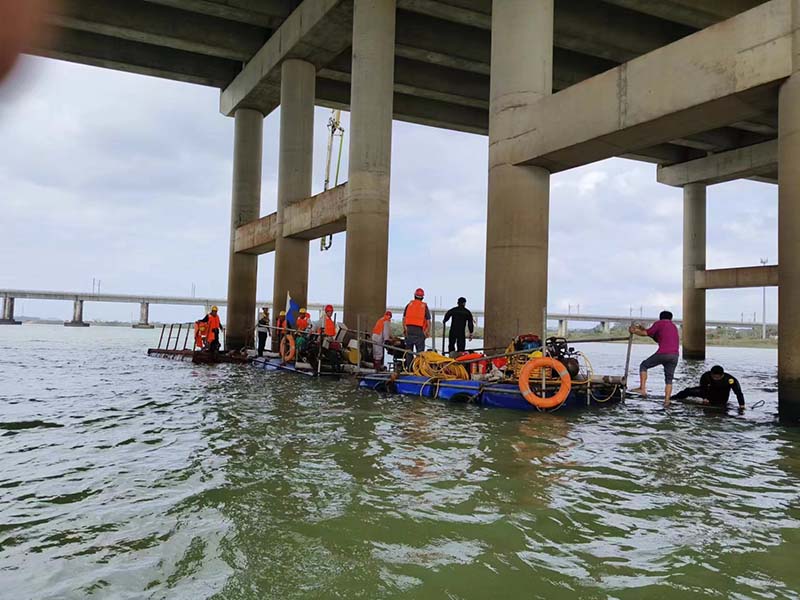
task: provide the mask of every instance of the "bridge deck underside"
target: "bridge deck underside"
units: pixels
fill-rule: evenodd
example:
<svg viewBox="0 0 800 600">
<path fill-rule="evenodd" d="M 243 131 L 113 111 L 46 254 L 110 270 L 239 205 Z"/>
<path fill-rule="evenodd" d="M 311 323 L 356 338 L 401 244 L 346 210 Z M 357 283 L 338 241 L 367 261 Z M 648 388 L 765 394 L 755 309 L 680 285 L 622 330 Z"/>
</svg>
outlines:
<svg viewBox="0 0 800 600">
<path fill-rule="evenodd" d="M 64 0 L 47 19 L 53 36 L 30 51 L 34 54 L 225 89 L 299 4 L 301 0 Z M 489 97 L 491 0 L 398 0 L 395 60 L 395 119 L 481 134 L 487 134 Z M 758 5 L 765 0 L 661 0 L 556 0 L 553 89 L 561 90 Z M 777 98 L 756 118 L 726 125 L 629 153 L 625 156 L 664 165 L 678 163 L 772 139 L 777 135 Z M 350 43 L 345 39 L 344 50 L 317 71 L 317 103 L 323 106 L 348 108 L 350 99 Z M 759 178 L 771 181 L 776 174 L 768 173 Z"/>
</svg>

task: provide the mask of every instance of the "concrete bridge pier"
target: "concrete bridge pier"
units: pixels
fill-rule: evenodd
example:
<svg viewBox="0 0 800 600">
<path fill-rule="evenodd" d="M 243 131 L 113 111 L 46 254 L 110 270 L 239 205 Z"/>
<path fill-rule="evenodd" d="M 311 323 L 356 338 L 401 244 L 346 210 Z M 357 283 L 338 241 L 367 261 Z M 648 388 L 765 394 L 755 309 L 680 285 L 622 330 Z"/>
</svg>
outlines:
<svg viewBox="0 0 800 600">
<path fill-rule="evenodd" d="M 143 301 L 140 305 L 140 319 L 138 323 L 132 325 L 133 328 L 140 329 L 153 329 L 155 326 L 149 323 L 149 303 Z"/>
<path fill-rule="evenodd" d="M 800 424 L 800 311 L 796 310 L 800 302 L 800 171 L 797 167 L 800 162 L 800 33 L 795 33 L 795 73 L 782 85 L 779 94 L 779 174 L 778 243 L 779 262 L 778 313 L 779 332 L 778 341 L 778 378 L 779 412 L 781 421 L 792 424 Z M 800 30 L 800 14 L 796 14 L 795 22 Z M 795 11 L 800 13 L 800 0 L 795 5 Z"/>
<path fill-rule="evenodd" d="M 565 338 L 568 334 L 568 321 L 565 319 L 558 319 L 557 337 Z"/>
<path fill-rule="evenodd" d="M 315 87 L 316 69 L 312 63 L 296 59 L 288 59 L 281 64 L 281 90 L 280 137 L 277 202 L 273 296 L 273 307 L 285 307 L 287 291 L 300 306 L 307 305 L 309 247 L 309 240 L 282 236 L 285 211 L 290 205 L 311 196 L 312 178 Z M 273 322 L 278 318 L 279 309 L 272 314 Z"/>
<path fill-rule="evenodd" d="M 554 0 L 494 0 L 492 6 L 491 67 L 489 121 L 489 161 L 485 291 L 486 346 L 503 346 L 518 333 L 542 331 L 547 294 L 550 171 L 540 167 L 514 165 L 508 157 L 516 138 L 526 126 L 531 106 L 552 93 Z"/>
<path fill-rule="evenodd" d="M 70 327 L 88 327 L 91 325 L 83 321 L 83 307 L 84 301 L 80 299 L 75 299 L 74 302 L 73 312 L 73 316 L 72 320 L 64 323 L 65 326 Z"/>
<path fill-rule="evenodd" d="M 2 318 L 0 318 L 0 325 L 20 325 L 21 322 L 14 320 L 14 306 L 15 300 L 13 297 L 5 296 L 3 299 L 3 307 Z"/>
<path fill-rule="evenodd" d="M 706 225 L 707 189 L 704 183 L 689 183 L 683 187 L 684 202 L 683 213 L 683 313 L 682 339 L 683 351 L 682 355 L 684 359 L 704 360 L 706 355 L 706 289 L 697 289 L 695 285 L 695 271 L 706 269 Z"/>
<path fill-rule="evenodd" d="M 261 191 L 263 116 L 261 112 L 249 109 L 237 109 L 235 115 L 233 173 L 228 281 L 228 301 L 225 337 L 226 348 L 233 349 L 253 346 L 255 323 L 258 256 L 235 252 L 235 236 L 237 227 L 260 218 Z"/>
<path fill-rule="evenodd" d="M 392 125 L 394 89 L 394 65 L 396 0 L 355 0 L 353 22 L 351 102 L 347 223 L 343 319 L 349 327 L 355 328 L 359 319 L 364 323 L 373 323 L 386 309 Z M 408 290 L 409 298 L 414 290 Z"/>
<path fill-rule="evenodd" d="M 602 335 L 610 335 L 611 325 L 609 321 L 602 321 L 600 323 Z"/>
</svg>

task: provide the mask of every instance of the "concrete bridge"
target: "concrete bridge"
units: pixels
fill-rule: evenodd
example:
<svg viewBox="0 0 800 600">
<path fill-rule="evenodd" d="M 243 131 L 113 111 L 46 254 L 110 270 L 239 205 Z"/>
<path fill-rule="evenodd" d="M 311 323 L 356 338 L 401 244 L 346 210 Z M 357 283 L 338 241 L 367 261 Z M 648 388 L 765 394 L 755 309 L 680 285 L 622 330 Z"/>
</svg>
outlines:
<svg viewBox="0 0 800 600">
<path fill-rule="evenodd" d="M 800 415 L 800 263 L 800 169 L 778 167 L 800 163 L 800 0 L 408 0 L 73 0 L 55 4 L 47 19 L 55 34 L 32 53 L 220 88 L 220 112 L 235 119 L 228 302 L 229 339 L 234 346 L 248 344 L 255 314 L 257 254 L 275 251 L 274 302 L 278 305 L 288 289 L 299 302 L 307 302 L 309 239 L 346 229 L 344 321 L 375 318 L 386 306 L 392 119 L 488 135 L 489 146 L 485 294 L 487 344 L 496 345 L 520 329 L 540 331 L 546 304 L 550 174 L 618 155 L 659 164 L 658 181 L 684 189 L 684 356 L 702 359 L 705 353 L 705 289 L 779 284 L 779 392 L 781 416 L 795 423 Z M 706 270 L 706 186 L 739 178 L 779 183 L 779 265 L 718 272 Z M 349 182 L 338 188 L 310 196 L 314 105 L 350 110 Z M 262 119 L 281 105 L 277 212 L 260 220 Z"/>
<path fill-rule="evenodd" d="M 14 317 L 15 299 L 34 299 L 72 301 L 74 305 L 72 320 L 65 322 L 65 326 L 85 327 L 90 325 L 83 320 L 83 308 L 85 302 L 102 302 L 140 304 L 140 320 L 132 326 L 136 328 L 152 328 L 149 319 L 149 308 L 151 304 L 202 306 L 207 312 L 211 306 L 227 306 L 227 300 L 223 298 L 209 298 L 124 294 L 108 294 L 55 291 L 0 289 L 0 295 L 3 299 L 3 310 L 0 324 L 20 324 Z M 569 322 L 581 322 L 598 323 L 606 333 L 614 323 L 628 324 L 634 321 L 647 322 L 655 321 L 658 317 L 590 314 L 548 313 L 547 318 L 549 322 L 558 322 L 558 335 L 564 337 L 568 334 Z M 706 322 L 706 327 L 751 328 L 760 327 L 762 323 L 718 320 Z M 307 307 L 309 311 L 321 312 L 325 304 L 311 302 Z M 389 309 L 399 318 L 405 308 L 401 306 L 390 306 Z M 476 321 L 484 320 L 484 310 L 472 310 Z M 272 307 L 272 303 L 268 301 L 259 301 L 256 305 Z M 341 313 L 344 305 L 333 305 L 335 311 Z M 433 319 L 438 322 L 436 309 L 433 309 Z M 442 318 L 446 309 L 438 309 L 438 313 Z M 676 319 L 675 323 L 682 326 L 682 320 Z M 767 324 L 775 328 L 777 324 Z"/>
</svg>

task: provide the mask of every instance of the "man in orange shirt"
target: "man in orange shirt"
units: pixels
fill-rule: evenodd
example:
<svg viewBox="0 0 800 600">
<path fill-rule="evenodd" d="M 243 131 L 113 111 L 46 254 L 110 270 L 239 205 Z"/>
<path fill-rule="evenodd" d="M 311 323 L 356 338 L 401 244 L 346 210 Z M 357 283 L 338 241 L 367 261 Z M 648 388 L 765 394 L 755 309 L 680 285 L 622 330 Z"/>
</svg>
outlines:
<svg viewBox="0 0 800 600">
<path fill-rule="evenodd" d="M 406 363 L 406 370 L 410 369 L 415 353 L 423 352 L 425 349 L 425 341 L 428 336 L 431 320 L 431 315 L 427 305 L 424 301 L 424 290 L 421 288 L 416 288 L 414 295 L 414 299 L 405 306 L 403 317 L 403 325 L 405 337 L 405 347 L 408 352 L 405 359 Z"/>
<path fill-rule="evenodd" d="M 386 342 L 391 336 L 391 326 L 392 312 L 387 310 L 378 320 L 375 325 L 372 332 L 373 352 L 373 363 L 375 370 L 379 371 L 383 368 L 384 352 L 384 346 Z"/>
<path fill-rule="evenodd" d="M 300 308 L 298 317 L 297 317 L 295 329 L 300 333 L 305 332 L 308 328 L 311 322 L 311 319 L 307 312 L 305 308 Z"/>
<path fill-rule="evenodd" d="M 317 332 L 331 338 L 335 337 L 336 333 L 336 325 L 332 318 L 334 309 L 332 305 L 325 305 L 324 313 L 319 320 L 317 324 Z"/>
<path fill-rule="evenodd" d="M 204 318 L 197 321 L 196 323 L 206 323 L 208 328 L 206 336 L 206 347 L 212 355 L 216 355 L 220 348 L 219 333 L 224 330 L 218 315 L 218 306 L 212 306 L 210 311 Z"/>
</svg>

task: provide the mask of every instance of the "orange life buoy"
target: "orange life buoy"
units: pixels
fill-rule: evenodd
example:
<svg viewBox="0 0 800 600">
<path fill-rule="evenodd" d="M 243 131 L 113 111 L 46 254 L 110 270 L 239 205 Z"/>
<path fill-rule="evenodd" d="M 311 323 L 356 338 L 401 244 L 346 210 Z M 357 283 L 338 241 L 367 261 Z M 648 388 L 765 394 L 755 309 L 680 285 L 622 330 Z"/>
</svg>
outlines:
<svg viewBox="0 0 800 600">
<path fill-rule="evenodd" d="M 294 360 L 296 352 L 296 346 L 294 337 L 290 334 L 286 334 L 282 339 L 280 345 L 280 353 L 281 357 L 284 362 L 289 362 Z"/>
<path fill-rule="evenodd" d="M 566 368 L 561 362 L 549 357 L 540 357 L 528 361 L 521 370 L 518 386 L 523 396 L 529 403 L 538 408 L 543 409 L 555 408 L 563 403 L 567 398 L 571 390 L 571 378 Z M 540 397 L 534 394 L 530 388 L 530 378 L 533 370 L 539 368 L 539 369 L 549 367 L 558 373 L 560 380 L 560 386 L 558 391 L 554 396 L 548 397 Z"/>
</svg>

